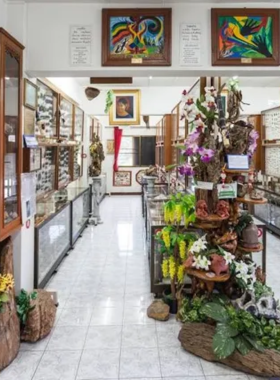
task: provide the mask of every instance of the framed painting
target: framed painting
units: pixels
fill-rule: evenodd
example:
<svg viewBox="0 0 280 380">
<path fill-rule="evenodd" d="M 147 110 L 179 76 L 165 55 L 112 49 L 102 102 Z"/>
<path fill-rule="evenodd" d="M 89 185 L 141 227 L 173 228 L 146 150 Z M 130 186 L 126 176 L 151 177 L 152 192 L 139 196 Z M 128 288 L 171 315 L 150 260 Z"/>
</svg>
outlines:
<svg viewBox="0 0 280 380">
<path fill-rule="evenodd" d="M 172 14 L 172 10 L 168 8 L 144 9 L 102 9 L 102 66 L 171 66 L 171 53 L 172 29 L 171 24 Z"/>
<path fill-rule="evenodd" d="M 113 103 L 110 108 L 109 117 L 109 125 L 140 125 L 140 90 L 113 90 Z"/>
<path fill-rule="evenodd" d="M 115 146 L 114 140 L 107 140 L 107 154 L 110 154 L 111 155 L 115 153 L 115 148 L 114 144 Z"/>
<path fill-rule="evenodd" d="M 24 82 L 24 103 L 25 107 L 27 107 L 33 110 L 36 110 L 37 106 L 37 93 L 38 89 L 37 85 L 33 83 L 27 79 L 25 79 Z"/>
<path fill-rule="evenodd" d="M 131 185 L 131 171 L 119 171 L 113 173 L 113 186 L 118 187 L 130 187 Z"/>
<path fill-rule="evenodd" d="M 279 9 L 225 9 L 211 9 L 212 43 L 212 66 L 232 66 L 236 65 L 241 66 L 278 66 L 280 62 L 279 59 Z"/>
</svg>

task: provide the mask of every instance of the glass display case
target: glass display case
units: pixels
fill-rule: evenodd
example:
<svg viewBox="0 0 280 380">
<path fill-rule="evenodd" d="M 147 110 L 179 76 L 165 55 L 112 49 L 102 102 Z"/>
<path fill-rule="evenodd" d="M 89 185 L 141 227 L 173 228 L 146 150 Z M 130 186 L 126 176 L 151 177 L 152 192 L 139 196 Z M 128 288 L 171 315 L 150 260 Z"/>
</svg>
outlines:
<svg viewBox="0 0 280 380">
<path fill-rule="evenodd" d="M 274 191 L 268 186 L 264 186 L 258 185 L 256 188 L 264 192 L 264 197 L 269 201 L 265 204 L 261 205 L 254 205 L 254 216 L 265 223 L 268 229 L 280 236 L 280 194 Z"/>
<path fill-rule="evenodd" d="M 55 169 L 56 160 L 57 148 L 52 146 L 48 147 L 41 147 L 41 167 L 36 173 L 36 195 L 41 196 L 47 193 L 51 192 L 55 190 L 55 179 L 56 167 Z"/>
<path fill-rule="evenodd" d="M 21 207 L 20 178 L 22 167 L 22 102 L 22 56 L 24 47 L 3 29 L 0 27 L 0 59 L 1 63 L 0 78 L 0 92 L 1 96 L 0 109 L 0 155 L 1 153 L 0 165 L 0 241 L 4 240 L 20 227 L 21 223 Z"/>
<path fill-rule="evenodd" d="M 84 124 L 84 112 L 79 108 L 75 106 L 74 109 L 74 139 L 78 144 L 77 146 L 73 147 L 72 151 L 73 157 L 73 168 L 72 179 L 75 180 L 82 176 L 83 170 L 83 162 L 82 157 L 83 149 L 82 144 L 83 140 Z"/>
<path fill-rule="evenodd" d="M 80 237 L 88 222 L 90 210 L 90 188 L 83 189 L 77 188 L 71 188 L 67 189 L 68 195 L 68 200 L 71 201 L 71 246 L 72 248 L 79 237 Z"/>
<path fill-rule="evenodd" d="M 71 209 L 66 190 L 56 192 L 49 197 L 37 202 L 37 212 L 35 220 L 35 288 L 43 288 L 70 248 L 71 238 L 71 228 L 70 224 L 71 220 Z"/>
<path fill-rule="evenodd" d="M 38 88 L 37 97 L 38 97 L 37 106 L 36 126 L 35 133 L 38 137 L 49 137 L 58 136 L 57 124 L 58 120 L 57 116 L 58 104 L 58 94 L 42 82 L 38 80 L 37 83 Z"/>
<path fill-rule="evenodd" d="M 64 187 L 70 182 L 71 178 L 70 167 L 70 163 L 71 147 L 65 146 L 59 146 L 58 149 L 58 189 Z"/>
<path fill-rule="evenodd" d="M 72 140 L 73 138 L 73 117 L 74 107 L 72 103 L 61 96 L 60 97 L 60 115 L 59 132 L 59 136 L 61 139 L 68 140 Z"/>
</svg>

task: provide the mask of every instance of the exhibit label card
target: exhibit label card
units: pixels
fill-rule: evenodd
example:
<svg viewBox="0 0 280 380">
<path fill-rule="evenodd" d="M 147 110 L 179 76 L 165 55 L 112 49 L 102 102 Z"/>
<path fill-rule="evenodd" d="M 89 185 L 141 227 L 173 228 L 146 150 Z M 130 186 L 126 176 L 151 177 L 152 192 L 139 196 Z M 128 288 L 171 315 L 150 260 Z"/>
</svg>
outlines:
<svg viewBox="0 0 280 380">
<path fill-rule="evenodd" d="M 211 182 L 209 182 L 197 181 L 197 185 L 196 183 L 195 188 L 200 189 L 209 190 L 213 190 L 213 185 L 215 185 Z"/>
<path fill-rule="evenodd" d="M 221 199 L 229 199 L 236 198 L 237 196 L 237 182 L 233 182 L 229 184 L 219 184 L 217 185 L 218 193 L 218 198 Z"/>
<path fill-rule="evenodd" d="M 78 26 L 70 26 L 70 65 L 79 67 L 80 66 L 91 66 L 92 51 L 91 53 L 92 37 L 92 27 L 85 25 Z"/>
<path fill-rule="evenodd" d="M 249 168 L 249 159 L 248 155 L 227 155 L 228 169 L 233 170 L 248 170 Z"/>
<path fill-rule="evenodd" d="M 180 26 L 180 66 L 201 66 L 201 25 L 196 23 L 182 23 Z"/>
</svg>

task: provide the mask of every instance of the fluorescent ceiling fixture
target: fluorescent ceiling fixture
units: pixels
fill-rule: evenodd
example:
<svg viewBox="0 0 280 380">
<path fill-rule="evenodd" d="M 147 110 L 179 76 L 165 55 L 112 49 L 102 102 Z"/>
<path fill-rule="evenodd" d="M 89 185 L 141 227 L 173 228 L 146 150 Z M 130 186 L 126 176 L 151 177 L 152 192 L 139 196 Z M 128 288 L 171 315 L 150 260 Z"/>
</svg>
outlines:
<svg viewBox="0 0 280 380">
<path fill-rule="evenodd" d="M 149 76 L 149 79 L 152 80 L 154 78 L 151 76 Z"/>
<path fill-rule="evenodd" d="M 10 78 L 9 77 L 5 77 L 5 80 L 10 80 Z"/>
</svg>

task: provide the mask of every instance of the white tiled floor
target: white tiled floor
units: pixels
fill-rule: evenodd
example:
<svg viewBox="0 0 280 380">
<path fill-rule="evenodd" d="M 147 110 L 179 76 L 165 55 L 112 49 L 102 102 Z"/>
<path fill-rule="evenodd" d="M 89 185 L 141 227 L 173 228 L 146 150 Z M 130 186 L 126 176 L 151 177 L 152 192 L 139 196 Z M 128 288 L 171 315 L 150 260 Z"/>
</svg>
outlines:
<svg viewBox="0 0 280 380">
<path fill-rule="evenodd" d="M 173 318 L 165 324 L 147 318 L 146 309 L 153 297 L 149 292 L 149 275 L 148 262 L 144 245 L 144 231 L 140 197 L 135 196 L 127 197 L 109 197 L 102 203 L 101 212 L 104 224 L 97 227 L 88 227 L 72 252 L 63 262 L 58 272 L 51 280 L 48 287 L 59 291 L 60 305 L 58 309 L 56 326 L 50 336 L 35 345 L 22 344 L 20 353 L 12 365 L 0 374 L 0 380 L 75 380 L 122 379 L 210 380 L 253 380 L 257 378 L 238 373 L 229 368 L 204 361 L 182 350 L 177 338 L 180 327 Z M 280 295 L 280 278 L 278 274 L 279 252 L 274 248 L 279 246 L 279 240 L 268 234 L 268 281 Z"/>
</svg>

